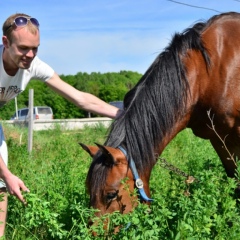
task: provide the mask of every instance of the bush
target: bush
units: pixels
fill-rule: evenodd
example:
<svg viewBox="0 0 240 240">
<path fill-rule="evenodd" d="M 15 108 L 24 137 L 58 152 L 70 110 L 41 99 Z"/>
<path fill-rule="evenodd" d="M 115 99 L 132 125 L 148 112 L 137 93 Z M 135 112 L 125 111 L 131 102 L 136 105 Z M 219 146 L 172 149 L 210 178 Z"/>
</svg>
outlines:
<svg viewBox="0 0 240 240">
<path fill-rule="evenodd" d="M 91 227 L 98 235 L 97 239 L 204 239 L 240 239 L 240 214 L 238 200 L 235 193 L 236 181 L 227 177 L 218 157 L 210 145 L 208 141 L 194 137 L 188 129 L 178 135 L 169 145 L 161 156 L 176 167 L 188 174 L 194 176 L 197 180 L 190 184 L 186 184 L 185 177 L 162 167 L 157 163 L 153 170 L 151 177 L 151 193 L 154 200 L 150 207 L 141 203 L 132 213 L 124 215 L 117 213 L 106 215 L 98 219 L 99 225 Z M 5 125 L 5 131 L 9 148 L 9 167 L 13 173 L 21 177 L 32 192 L 25 195 L 28 205 L 24 206 L 13 196 L 9 197 L 8 221 L 6 231 L 6 239 L 50 239 L 95 239 L 91 234 L 91 230 L 87 227 L 89 218 L 94 216 L 94 210 L 88 207 L 89 197 L 85 190 L 85 179 L 91 160 L 87 153 L 82 150 L 78 143 L 94 144 L 94 142 L 103 143 L 106 137 L 107 130 L 102 126 L 73 131 L 62 131 L 58 128 L 51 130 L 34 132 L 34 139 L 33 150 L 30 155 L 27 151 L 27 131 Z M 105 218 L 110 219 L 106 230 L 102 229 Z M 118 234 L 112 234 L 116 225 L 121 226 Z"/>
</svg>

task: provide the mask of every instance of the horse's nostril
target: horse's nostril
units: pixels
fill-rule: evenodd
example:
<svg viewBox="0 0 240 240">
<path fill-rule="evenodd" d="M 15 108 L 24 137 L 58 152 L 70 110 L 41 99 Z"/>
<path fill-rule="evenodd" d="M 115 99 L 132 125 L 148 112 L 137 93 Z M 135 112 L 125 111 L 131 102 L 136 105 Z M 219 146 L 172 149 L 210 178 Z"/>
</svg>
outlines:
<svg viewBox="0 0 240 240">
<path fill-rule="evenodd" d="M 92 220 L 88 220 L 88 227 L 91 227 L 93 225 L 93 221 Z"/>
</svg>

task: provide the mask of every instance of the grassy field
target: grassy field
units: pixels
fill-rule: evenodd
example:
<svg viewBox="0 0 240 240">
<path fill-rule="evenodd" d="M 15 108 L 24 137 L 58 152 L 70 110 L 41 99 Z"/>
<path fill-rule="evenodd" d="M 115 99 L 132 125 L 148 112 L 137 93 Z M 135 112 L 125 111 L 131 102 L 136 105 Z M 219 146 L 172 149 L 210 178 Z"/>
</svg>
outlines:
<svg viewBox="0 0 240 240">
<path fill-rule="evenodd" d="M 12 126 L 3 125 L 9 148 L 9 167 L 13 173 L 22 178 L 31 192 L 25 195 L 29 205 L 24 206 L 13 196 L 9 196 L 9 207 L 6 239 L 28 240 L 73 239 L 160 239 L 185 239 L 189 240 L 202 239 L 224 239 L 233 240 L 240 239 L 240 212 L 238 201 L 234 192 L 236 185 L 235 180 L 227 178 L 220 161 L 208 141 L 194 137 L 190 130 L 184 130 L 170 143 L 161 156 L 178 168 L 199 180 L 187 186 L 184 177 L 162 167 L 159 161 L 154 168 L 151 178 L 151 191 L 154 201 L 150 207 L 140 204 L 133 213 L 126 215 L 121 215 L 117 213 L 103 217 L 110 219 L 107 232 L 102 229 L 101 221 L 94 229 L 98 234 L 98 238 L 93 238 L 87 226 L 88 218 L 94 215 L 94 210 L 88 208 L 89 198 L 85 190 L 85 179 L 91 160 L 87 153 L 82 150 L 78 143 L 91 144 L 95 142 L 104 143 L 108 130 L 101 126 L 73 131 L 62 131 L 57 126 L 54 130 L 34 132 L 33 150 L 30 155 L 27 150 L 27 129 L 16 128 Z M 118 234 L 112 234 L 114 223 L 123 226 Z"/>
</svg>

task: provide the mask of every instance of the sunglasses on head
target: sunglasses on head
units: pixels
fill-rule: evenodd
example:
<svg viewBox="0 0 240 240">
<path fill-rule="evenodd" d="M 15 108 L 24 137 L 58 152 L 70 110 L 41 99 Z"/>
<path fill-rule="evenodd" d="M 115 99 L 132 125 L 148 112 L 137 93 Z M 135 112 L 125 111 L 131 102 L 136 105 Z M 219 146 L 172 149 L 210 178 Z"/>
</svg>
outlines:
<svg viewBox="0 0 240 240">
<path fill-rule="evenodd" d="M 36 18 L 21 16 L 17 17 L 16 17 L 11 25 L 6 28 L 5 32 L 11 27 L 15 24 L 16 27 L 23 27 L 27 25 L 29 21 L 35 26 L 38 28 L 40 24 L 39 23 L 37 19 Z"/>
</svg>

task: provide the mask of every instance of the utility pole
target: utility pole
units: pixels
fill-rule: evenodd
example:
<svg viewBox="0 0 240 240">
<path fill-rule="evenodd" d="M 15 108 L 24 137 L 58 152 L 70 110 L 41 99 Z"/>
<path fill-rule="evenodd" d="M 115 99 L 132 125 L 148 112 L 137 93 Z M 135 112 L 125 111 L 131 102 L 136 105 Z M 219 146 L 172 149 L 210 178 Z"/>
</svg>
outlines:
<svg viewBox="0 0 240 240">
<path fill-rule="evenodd" d="M 29 109 L 28 116 L 29 114 L 28 119 L 28 151 L 30 154 L 32 150 L 33 140 L 33 105 L 34 107 L 33 100 L 34 93 L 33 89 L 29 89 L 29 104 L 28 109 L 29 107 L 28 111 Z"/>
<path fill-rule="evenodd" d="M 18 119 L 18 108 L 17 101 L 17 97 L 15 97 L 15 107 L 16 119 Z"/>
</svg>

